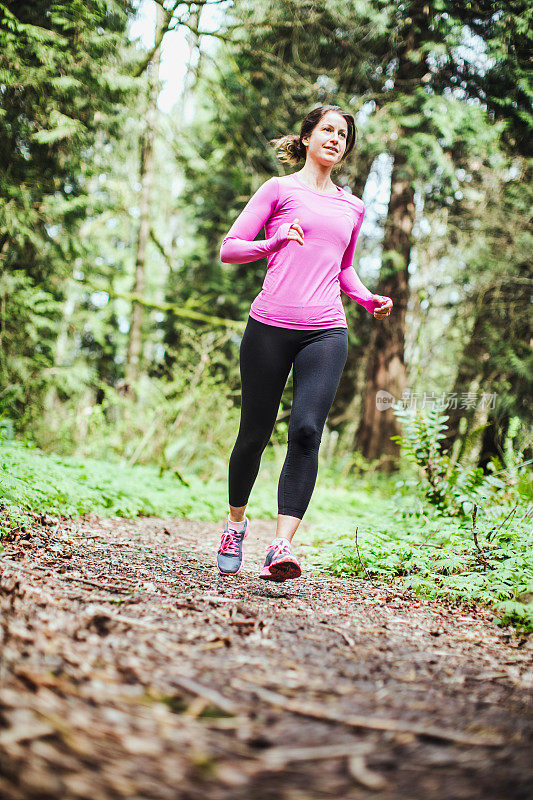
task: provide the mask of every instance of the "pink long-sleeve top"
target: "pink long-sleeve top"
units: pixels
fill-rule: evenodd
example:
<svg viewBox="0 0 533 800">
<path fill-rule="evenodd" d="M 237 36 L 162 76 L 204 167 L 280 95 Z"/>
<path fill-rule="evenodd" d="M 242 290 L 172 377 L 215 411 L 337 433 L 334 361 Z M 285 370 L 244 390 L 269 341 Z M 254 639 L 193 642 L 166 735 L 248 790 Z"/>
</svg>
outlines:
<svg viewBox="0 0 533 800">
<path fill-rule="evenodd" d="M 364 215 L 363 201 L 339 187 L 336 195 L 319 192 L 306 186 L 294 173 L 286 176 L 269 178 L 253 195 L 232 226 L 221 245 L 220 259 L 228 263 L 247 263 L 267 257 L 267 270 L 261 291 L 252 302 L 249 313 L 252 318 L 270 325 L 295 329 L 312 329 L 348 326 L 340 294 L 340 289 L 371 313 L 379 304 L 372 300 L 372 292 L 361 282 L 352 265 L 356 243 Z M 304 244 L 286 238 L 290 226 L 296 217 L 304 233 Z M 264 226 L 266 240 L 253 241 Z"/>
</svg>

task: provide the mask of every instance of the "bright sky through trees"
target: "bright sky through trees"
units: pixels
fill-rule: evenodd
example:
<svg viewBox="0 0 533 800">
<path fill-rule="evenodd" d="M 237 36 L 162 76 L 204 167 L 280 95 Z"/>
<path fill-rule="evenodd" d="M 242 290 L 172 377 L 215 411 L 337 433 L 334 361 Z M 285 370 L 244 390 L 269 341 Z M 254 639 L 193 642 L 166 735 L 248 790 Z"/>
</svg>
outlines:
<svg viewBox="0 0 533 800">
<path fill-rule="evenodd" d="M 175 30 L 171 30 L 164 35 L 161 58 L 160 75 L 162 86 L 158 101 L 158 106 L 161 111 L 168 113 L 176 102 L 182 90 L 188 61 L 190 57 L 189 46 L 186 39 L 187 29 L 183 26 L 178 26 Z M 141 0 L 137 4 L 137 14 L 132 20 L 129 27 L 129 36 L 131 40 L 139 39 L 146 48 L 153 46 L 154 39 L 156 4 L 153 0 Z M 224 3 L 211 6 L 204 6 L 201 16 L 201 30 L 217 30 L 221 18 L 224 12 Z M 204 36 L 201 42 L 201 48 L 207 50 L 215 45 L 216 41 L 212 37 Z"/>
</svg>

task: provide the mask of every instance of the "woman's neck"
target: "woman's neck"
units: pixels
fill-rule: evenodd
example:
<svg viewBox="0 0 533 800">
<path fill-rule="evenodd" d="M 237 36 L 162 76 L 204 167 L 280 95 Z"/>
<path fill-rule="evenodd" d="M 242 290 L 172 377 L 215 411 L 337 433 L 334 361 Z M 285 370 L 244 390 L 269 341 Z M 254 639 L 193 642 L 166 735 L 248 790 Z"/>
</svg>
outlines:
<svg viewBox="0 0 533 800">
<path fill-rule="evenodd" d="M 327 192 L 337 186 L 331 179 L 330 175 L 331 171 L 331 167 L 323 166 L 314 163 L 307 160 L 303 168 L 297 172 L 298 178 L 311 188 L 320 192 Z"/>
</svg>

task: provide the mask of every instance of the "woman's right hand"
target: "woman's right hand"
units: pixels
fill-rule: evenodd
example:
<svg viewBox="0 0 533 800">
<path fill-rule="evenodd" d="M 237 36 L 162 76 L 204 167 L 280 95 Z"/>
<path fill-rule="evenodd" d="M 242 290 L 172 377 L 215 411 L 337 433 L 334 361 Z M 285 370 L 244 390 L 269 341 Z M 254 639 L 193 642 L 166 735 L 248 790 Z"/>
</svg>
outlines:
<svg viewBox="0 0 533 800">
<path fill-rule="evenodd" d="M 295 218 L 292 223 L 283 223 L 277 231 L 277 235 L 279 235 L 280 239 L 284 239 L 297 241 L 300 245 L 304 245 L 304 233 L 299 223 L 299 219 Z"/>
</svg>

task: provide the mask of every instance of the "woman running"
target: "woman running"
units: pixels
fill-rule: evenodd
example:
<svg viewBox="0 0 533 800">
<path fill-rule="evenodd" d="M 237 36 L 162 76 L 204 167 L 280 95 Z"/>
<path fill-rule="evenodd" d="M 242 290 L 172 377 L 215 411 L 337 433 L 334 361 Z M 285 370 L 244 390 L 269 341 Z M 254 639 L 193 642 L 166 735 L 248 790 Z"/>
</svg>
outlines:
<svg viewBox="0 0 533 800">
<path fill-rule="evenodd" d="M 276 536 L 269 547 L 260 578 L 279 582 L 302 575 L 299 560 L 291 551 L 291 542 L 310 501 L 317 477 L 319 447 L 325 422 L 335 396 L 348 353 L 347 321 L 340 295 L 340 289 L 379 319 L 389 316 L 393 303 L 389 297 L 374 294 L 363 285 L 352 266 L 356 242 L 364 215 L 363 202 L 331 181 L 332 167 L 338 168 L 354 147 L 356 130 L 353 116 L 333 104 L 313 109 L 302 122 L 300 133 L 272 140 L 281 159 L 294 166 L 305 159 L 303 168 L 292 174 L 268 179 L 251 198 L 222 242 L 220 256 L 223 263 L 241 264 L 267 257 L 267 270 L 262 289 L 252 303 L 240 347 L 241 401 L 240 427 L 229 461 L 229 512 L 217 554 L 217 566 L 222 575 L 237 575 L 243 566 L 243 541 L 249 532 L 249 521 L 244 512 L 258 473 L 262 454 L 270 439 L 291 367 L 293 371 L 293 399 L 288 431 L 288 447 L 278 486 L 278 512 Z M 264 226 L 266 240 L 253 241 Z"/>
</svg>

